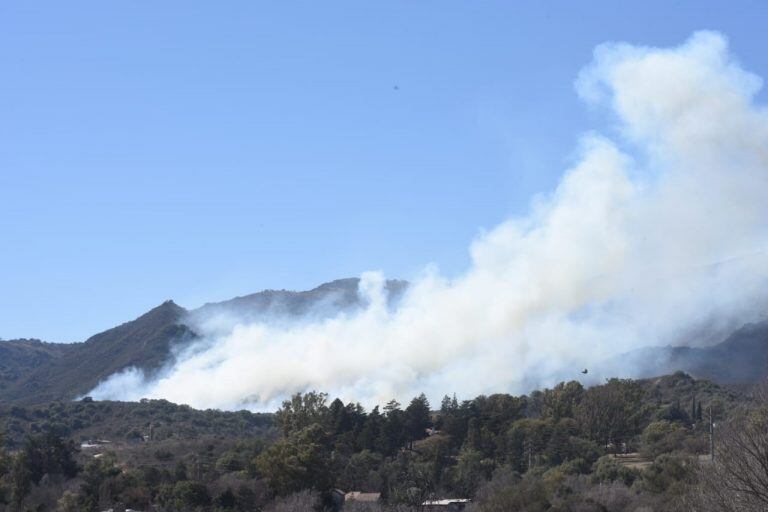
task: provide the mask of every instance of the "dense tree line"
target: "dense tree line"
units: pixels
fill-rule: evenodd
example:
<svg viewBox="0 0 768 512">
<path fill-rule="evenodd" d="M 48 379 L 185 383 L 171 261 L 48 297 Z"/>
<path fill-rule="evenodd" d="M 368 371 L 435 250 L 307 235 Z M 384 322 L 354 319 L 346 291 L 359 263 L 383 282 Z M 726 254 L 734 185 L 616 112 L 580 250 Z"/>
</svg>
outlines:
<svg viewBox="0 0 768 512">
<path fill-rule="evenodd" d="M 585 389 L 577 382 L 568 382 L 527 396 L 491 395 L 460 402 L 455 396 L 444 396 L 439 409 L 431 413 L 425 396 L 416 397 L 404 408 L 392 401 L 380 411 L 378 407 L 366 413 L 360 405 L 336 400 L 327 406 L 327 396 L 320 393 L 299 394 L 286 401 L 276 417 L 284 436 L 258 456 L 258 472 L 275 494 L 282 497 L 310 488 L 321 496 L 335 486 L 350 490 L 381 492 L 387 504 L 415 504 L 435 496 L 474 497 L 500 474 L 513 475 L 522 483 L 534 478 L 552 507 L 562 479 L 574 479 L 583 485 L 616 484 L 649 501 L 668 492 L 672 483 L 688 479 L 695 456 L 706 451 L 706 429 L 702 423 L 691 378 L 683 373 L 670 377 L 687 394 L 666 402 L 648 390 L 647 383 L 613 378 L 603 385 Z M 642 472 L 620 464 L 608 455 L 639 450 L 650 466 Z M 716 403 L 710 389 L 701 394 L 711 403 Z M 692 403 L 687 411 L 681 401 Z"/>
<path fill-rule="evenodd" d="M 87 398 L 73 402 L 53 402 L 42 405 L 0 404 L 0 428 L 5 434 L 9 445 L 15 448 L 23 444 L 27 436 L 52 431 L 61 436 L 79 440 L 96 439 L 107 439 L 115 441 L 136 441 L 149 434 L 149 426 L 152 424 L 154 439 L 191 439 L 207 435 L 215 435 L 233 438 L 251 438 L 268 434 L 274 423 L 273 415 L 239 411 L 229 412 L 214 410 L 196 410 L 188 406 L 174 404 L 165 400 L 144 400 L 134 403 L 128 402 L 96 401 Z"/>
<path fill-rule="evenodd" d="M 30 435 L 10 453 L 0 450 L 0 507 L 12 512 L 27 510 L 95 511 L 123 507 L 166 511 L 205 510 L 226 511 L 335 509 L 333 489 L 381 493 L 381 501 L 367 509 L 417 510 L 425 500 L 441 497 L 472 497 L 474 510 L 633 510 L 642 505 L 658 510 L 676 510 L 698 481 L 697 456 L 708 451 L 708 423 L 702 419 L 702 409 L 723 419 L 732 415 L 734 395 L 681 373 L 652 382 L 615 379 L 586 390 L 575 380 L 524 396 L 497 394 L 462 401 L 446 395 L 436 408 L 421 394 L 404 406 L 394 400 L 368 411 L 359 404 L 330 399 L 322 392 L 299 393 L 284 402 L 273 418 L 280 435 L 276 438 L 259 436 L 227 442 L 226 437 L 197 442 L 168 439 L 93 456 L 81 452 L 54 429 Z M 611 455 L 637 451 L 645 467 L 632 467 Z M 175 413 L 186 411 L 169 407 Z"/>
</svg>

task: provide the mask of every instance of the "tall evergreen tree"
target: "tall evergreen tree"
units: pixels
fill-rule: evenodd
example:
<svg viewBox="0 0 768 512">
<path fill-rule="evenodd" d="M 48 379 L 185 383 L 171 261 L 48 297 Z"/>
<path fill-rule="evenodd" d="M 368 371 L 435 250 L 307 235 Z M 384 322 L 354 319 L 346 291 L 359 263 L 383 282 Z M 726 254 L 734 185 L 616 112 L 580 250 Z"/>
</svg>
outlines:
<svg viewBox="0 0 768 512">
<path fill-rule="evenodd" d="M 406 429 L 409 443 L 411 444 L 415 440 L 423 439 L 426 435 L 426 429 L 431 425 L 430 406 L 426 396 L 422 393 L 411 401 L 405 411 L 406 419 Z"/>
<path fill-rule="evenodd" d="M 329 405 L 329 416 L 330 430 L 331 434 L 336 435 L 346 432 L 349 428 L 349 423 L 347 415 L 347 410 L 343 402 L 338 397 Z"/>
<path fill-rule="evenodd" d="M 384 454 L 392 454 L 399 448 L 404 446 L 406 439 L 406 428 L 405 413 L 400 409 L 400 405 L 396 400 L 392 400 L 385 405 L 384 409 L 386 413 L 380 434 L 379 435 L 378 445 Z"/>
<path fill-rule="evenodd" d="M 362 450 L 380 451 L 380 447 L 376 443 L 381 432 L 382 424 L 382 417 L 379 411 L 379 407 L 375 406 L 371 412 L 365 419 L 362 429 L 358 437 L 358 444 Z"/>
</svg>

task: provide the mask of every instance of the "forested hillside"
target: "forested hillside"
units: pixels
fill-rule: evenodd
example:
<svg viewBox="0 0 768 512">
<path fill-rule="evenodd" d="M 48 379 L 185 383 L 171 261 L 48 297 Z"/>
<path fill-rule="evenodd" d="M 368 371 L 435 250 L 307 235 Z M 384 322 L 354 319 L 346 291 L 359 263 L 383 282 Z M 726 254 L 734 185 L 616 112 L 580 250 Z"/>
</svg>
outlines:
<svg viewBox="0 0 768 512">
<path fill-rule="evenodd" d="M 0 405 L 0 431 L 4 431 L 7 446 L 14 448 L 22 446 L 28 436 L 50 431 L 78 442 L 97 439 L 108 440 L 114 445 L 129 444 L 142 441 L 151 436 L 153 442 L 196 439 L 207 436 L 240 439 L 269 436 L 274 426 L 273 414 L 261 414 L 244 411 L 229 412 L 214 410 L 197 410 L 185 405 L 177 405 L 164 400 L 143 400 L 137 403 L 126 402 L 94 401 L 87 399 L 70 402 L 54 402 L 38 405 Z"/>
<path fill-rule="evenodd" d="M 437 405 L 422 395 L 404 404 L 392 401 L 369 410 L 316 392 L 295 395 L 274 414 L 197 410 L 163 400 L 142 400 L 136 403 L 95 401 L 81 396 L 107 376 L 133 366 L 150 375 L 169 361 L 174 349 L 197 340 L 196 325 L 210 316 L 224 314 L 247 322 L 329 315 L 362 307 L 357 280 L 338 280 L 306 292 L 267 291 L 187 311 L 169 300 L 134 320 L 75 344 L 52 344 L 34 340 L 0 341 L 0 429 L 4 436 L 0 461 L 0 510 L 89 512 L 126 507 L 144 511 L 272 511 L 339 510 L 343 492 L 358 492 L 372 501 L 345 504 L 345 510 L 420 510 L 423 504 L 442 497 L 468 500 L 470 511 L 536 510 L 567 511 L 708 510 L 713 500 L 726 498 L 740 507 L 721 510 L 762 510 L 763 502 L 749 494 L 732 497 L 739 484 L 732 479 L 747 444 L 760 444 L 768 417 L 768 395 L 751 391 L 764 375 L 768 348 L 768 322 L 746 325 L 715 346 L 703 348 L 671 347 L 642 349 L 608 362 L 607 367 L 657 370 L 670 375 L 636 380 L 613 379 L 587 390 L 576 380 L 518 397 L 500 393 L 462 401 L 449 394 Z M 385 287 L 393 308 L 407 284 L 391 280 Z M 717 426 L 715 449 L 723 451 L 723 457 L 710 464 L 710 421 Z M 705 473 L 707 468 L 723 477 L 713 483 Z"/>
<path fill-rule="evenodd" d="M 123 507 L 166 511 L 337 510 L 340 506 L 338 490 L 368 493 L 377 498 L 371 503 L 347 503 L 345 510 L 421 510 L 423 503 L 440 498 L 471 499 L 471 511 L 525 510 L 588 511 L 685 510 L 701 477 L 699 470 L 709 457 L 709 419 L 721 425 L 737 424 L 742 414 L 758 414 L 764 402 L 761 393 L 747 395 L 680 373 L 642 381 L 614 379 L 586 390 L 575 380 L 524 396 L 498 394 L 461 401 L 447 394 L 440 404 L 430 404 L 422 394 L 404 405 L 393 401 L 371 410 L 314 392 L 292 396 L 274 416 L 237 412 L 197 411 L 158 400 L 133 404 L 86 401 L 0 409 L 8 452 L 0 457 L 0 489 L 7 509 L 94 511 Z"/>
<path fill-rule="evenodd" d="M 720 343 L 706 347 L 671 346 L 667 347 L 646 347 L 612 359 L 602 366 L 609 368 L 614 367 L 643 368 L 662 373 L 670 373 L 677 370 L 683 370 L 699 377 L 723 383 L 736 383 L 755 382 L 768 376 L 768 321 L 747 324 L 735 331 Z"/>
<path fill-rule="evenodd" d="M 182 343 L 193 338 L 195 334 L 180 322 L 186 311 L 169 300 L 134 320 L 94 336 L 82 343 L 66 344 L 50 344 L 8 341 L 0 342 L 0 348 L 13 357 L 2 361 L 8 376 L 0 393 L 0 400 L 27 403 L 44 403 L 53 400 L 74 398 L 92 389 L 98 382 L 112 374 L 127 367 L 135 366 L 150 373 L 160 367 L 169 356 L 171 346 L 175 343 Z M 16 370 L 21 364 L 24 370 Z"/>
</svg>

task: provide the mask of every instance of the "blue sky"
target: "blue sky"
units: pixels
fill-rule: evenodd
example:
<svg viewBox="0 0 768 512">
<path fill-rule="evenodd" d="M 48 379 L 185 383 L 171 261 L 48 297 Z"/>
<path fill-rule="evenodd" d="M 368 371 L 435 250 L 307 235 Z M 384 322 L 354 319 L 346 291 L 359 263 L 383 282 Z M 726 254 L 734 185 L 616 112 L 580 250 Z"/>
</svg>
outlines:
<svg viewBox="0 0 768 512">
<path fill-rule="evenodd" d="M 187 308 L 268 288 L 306 289 L 328 280 L 380 269 L 389 277 L 411 277 L 432 262 L 452 276 L 468 266 L 468 245 L 474 236 L 509 216 L 525 213 L 532 195 L 549 192 L 571 160 L 580 134 L 591 129 L 611 133 L 611 120 L 579 102 L 572 83 L 598 43 L 618 40 L 657 46 L 678 45 L 697 29 L 717 29 L 729 37 L 731 48 L 747 69 L 768 77 L 765 31 L 766 2 L 470 2 L 326 2 L 76 1 L 4 2 L 0 13 L 0 338 L 36 337 L 51 341 L 76 341 L 134 317 L 170 297 Z"/>
</svg>

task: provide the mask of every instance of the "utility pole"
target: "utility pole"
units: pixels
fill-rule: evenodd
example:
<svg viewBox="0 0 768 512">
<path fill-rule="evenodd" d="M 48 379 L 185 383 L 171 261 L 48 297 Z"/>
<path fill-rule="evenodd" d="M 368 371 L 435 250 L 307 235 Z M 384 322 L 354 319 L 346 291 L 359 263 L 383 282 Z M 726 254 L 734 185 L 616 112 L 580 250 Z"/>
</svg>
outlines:
<svg viewBox="0 0 768 512">
<path fill-rule="evenodd" d="M 695 425 L 696 419 L 696 395 L 694 391 L 692 399 L 691 417 L 692 423 L 694 423 Z"/>
<path fill-rule="evenodd" d="M 532 467 L 532 450 L 531 441 L 525 438 L 523 448 L 524 458 L 527 454 L 527 470 L 530 471 Z"/>
<path fill-rule="evenodd" d="M 710 460 L 713 461 L 715 456 L 714 451 L 714 425 L 712 411 L 712 407 L 710 404 L 709 409 L 709 434 L 710 456 Z"/>
</svg>

